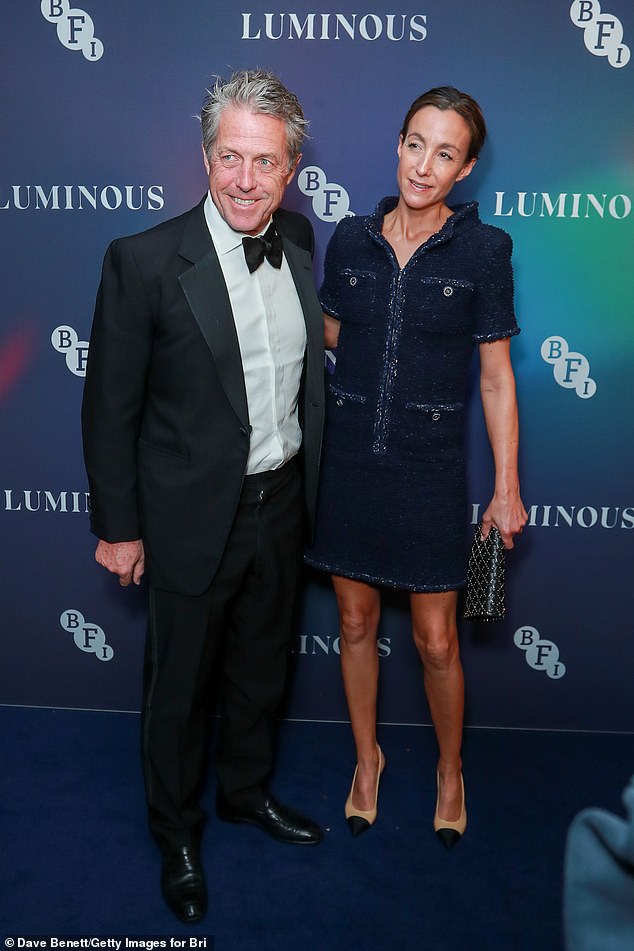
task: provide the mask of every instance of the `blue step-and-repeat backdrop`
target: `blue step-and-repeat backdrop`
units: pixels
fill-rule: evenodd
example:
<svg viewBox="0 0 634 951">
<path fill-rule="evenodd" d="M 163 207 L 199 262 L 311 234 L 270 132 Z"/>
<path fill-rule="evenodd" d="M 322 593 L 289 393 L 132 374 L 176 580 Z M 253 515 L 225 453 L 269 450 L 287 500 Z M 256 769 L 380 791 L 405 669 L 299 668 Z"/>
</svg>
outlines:
<svg viewBox="0 0 634 951">
<path fill-rule="evenodd" d="M 339 218 L 371 211 L 381 196 L 395 192 L 396 142 L 405 111 L 417 94 L 434 85 L 451 84 L 470 92 L 482 104 L 491 136 L 475 172 L 456 189 L 455 200 L 478 199 L 482 218 L 509 231 L 514 241 L 517 311 L 523 333 L 512 341 L 522 422 L 521 478 L 530 524 L 508 561 L 507 616 L 503 623 L 487 626 L 461 623 L 461 643 L 467 683 L 467 721 L 470 725 L 633 731 L 634 607 L 634 481 L 633 477 L 634 343 L 634 81 L 634 8 L 629 0 L 541 0 L 510 4 L 505 0 L 399 0 L 388 5 L 340 0 L 335 4 L 134 0 L 3 0 L 1 8 L 0 289 L 0 576 L 2 643 L 0 703 L 115 710 L 138 710 L 145 611 L 144 589 L 124 590 L 94 562 L 80 440 L 79 411 L 93 305 L 104 251 L 112 237 L 141 230 L 193 206 L 206 189 L 196 114 L 214 74 L 254 65 L 271 68 L 296 92 L 312 125 L 299 172 L 285 202 L 310 217 L 317 236 L 316 281 L 320 281 L 324 250 Z M 293 642 L 294 672 L 287 715 L 304 719 L 345 719 L 346 713 L 339 673 L 337 611 L 327 579 L 307 574 L 301 613 Z M 379 718 L 385 722 L 429 722 L 418 659 L 411 642 L 406 602 L 392 594 L 386 599 L 379 646 L 382 683 Z M 473 394 L 469 446 L 471 518 L 475 522 L 490 498 L 492 470 L 477 393 Z"/>
</svg>

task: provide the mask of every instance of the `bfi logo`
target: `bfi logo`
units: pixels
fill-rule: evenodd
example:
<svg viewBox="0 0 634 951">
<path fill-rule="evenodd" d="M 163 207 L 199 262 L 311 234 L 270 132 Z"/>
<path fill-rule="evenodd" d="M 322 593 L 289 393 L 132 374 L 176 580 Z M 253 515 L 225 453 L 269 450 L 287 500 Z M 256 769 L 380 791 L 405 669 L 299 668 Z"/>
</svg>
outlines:
<svg viewBox="0 0 634 951">
<path fill-rule="evenodd" d="M 514 635 L 514 644 L 525 653 L 526 661 L 531 668 L 540 672 L 545 672 L 550 679 L 560 679 L 566 674 L 566 667 L 559 659 L 559 650 L 556 644 L 548 640 L 542 640 L 536 628 L 529 626 L 525 626 L 517 629 Z"/>
<path fill-rule="evenodd" d="M 326 173 L 318 166 L 307 166 L 300 171 L 297 178 L 298 187 L 303 194 L 311 198 L 313 210 L 316 216 L 324 221 L 336 223 L 346 216 L 351 216 L 355 213 L 349 211 L 349 195 L 344 187 L 336 183 L 328 183 Z"/>
<path fill-rule="evenodd" d="M 597 388 L 597 384 L 590 376 L 590 365 L 588 360 L 583 354 L 571 351 L 565 338 L 558 336 L 552 336 L 543 341 L 540 352 L 543 360 L 553 366 L 553 375 L 556 382 L 563 388 L 575 390 L 580 399 L 589 399 L 595 395 Z"/>
<path fill-rule="evenodd" d="M 629 47 L 623 43 L 624 30 L 620 20 L 614 15 L 607 13 L 602 13 L 600 3 L 596 0 L 574 0 L 570 8 L 570 16 L 573 23 L 584 31 L 584 42 L 587 49 L 592 55 L 607 57 L 609 64 L 615 68 L 622 68 L 628 64 L 631 54 Z"/>
<path fill-rule="evenodd" d="M 89 345 L 88 341 L 80 341 L 77 332 L 70 326 L 63 325 L 56 328 L 51 335 L 51 342 L 54 349 L 65 356 L 66 364 L 69 370 L 76 376 L 85 377 Z"/>
<path fill-rule="evenodd" d="M 94 35 L 94 23 L 89 14 L 78 8 L 71 8 L 69 0 L 41 0 L 41 13 L 46 20 L 56 26 L 58 39 L 63 46 L 72 51 L 81 51 L 86 59 L 91 62 L 95 62 L 102 58 L 104 50 L 103 42 Z"/>
<path fill-rule="evenodd" d="M 75 645 L 84 652 L 94 654 L 98 660 L 105 662 L 112 660 L 114 653 L 113 648 L 106 643 L 106 636 L 100 626 L 92 622 L 86 622 L 81 612 L 73 609 L 63 611 L 60 617 L 60 624 L 63 630 L 73 635 Z"/>
</svg>

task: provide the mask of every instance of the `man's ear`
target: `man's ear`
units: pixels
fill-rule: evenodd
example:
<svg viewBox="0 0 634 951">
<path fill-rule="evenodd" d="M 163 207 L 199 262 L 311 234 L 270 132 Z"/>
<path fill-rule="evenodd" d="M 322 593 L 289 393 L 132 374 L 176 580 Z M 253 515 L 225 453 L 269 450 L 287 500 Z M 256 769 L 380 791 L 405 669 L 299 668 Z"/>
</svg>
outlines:
<svg viewBox="0 0 634 951">
<path fill-rule="evenodd" d="M 204 144 L 201 144 L 201 148 L 203 153 L 203 157 L 205 168 L 208 174 L 210 173 L 210 167 L 208 158 L 204 148 Z"/>
<path fill-rule="evenodd" d="M 302 152 L 297 157 L 293 165 L 288 173 L 286 180 L 286 185 L 290 184 L 294 177 L 297 169 L 302 157 Z"/>
</svg>

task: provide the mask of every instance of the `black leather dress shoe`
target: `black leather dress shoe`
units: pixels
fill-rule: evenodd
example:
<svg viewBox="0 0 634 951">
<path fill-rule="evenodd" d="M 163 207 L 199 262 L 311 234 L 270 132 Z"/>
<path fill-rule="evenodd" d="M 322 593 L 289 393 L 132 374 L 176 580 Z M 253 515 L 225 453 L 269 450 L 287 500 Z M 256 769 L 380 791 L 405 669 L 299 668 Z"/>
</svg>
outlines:
<svg viewBox="0 0 634 951">
<path fill-rule="evenodd" d="M 256 825 L 273 838 L 287 843 L 312 845 L 320 843 L 324 835 L 318 825 L 295 810 L 279 802 L 269 793 L 263 793 L 261 801 L 257 803 L 237 806 L 230 803 L 219 792 L 216 802 L 218 816 L 224 821 L 237 823 L 242 822 Z"/>
<path fill-rule="evenodd" d="M 207 890 L 201 865 L 196 850 L 188 845 L 171 852 L 164 858 L 161 879 L 162 890 L 165 901 L 176 916 L 185 923 L 193 923 L 203 918 L 207 909 Z"/>
</svg>

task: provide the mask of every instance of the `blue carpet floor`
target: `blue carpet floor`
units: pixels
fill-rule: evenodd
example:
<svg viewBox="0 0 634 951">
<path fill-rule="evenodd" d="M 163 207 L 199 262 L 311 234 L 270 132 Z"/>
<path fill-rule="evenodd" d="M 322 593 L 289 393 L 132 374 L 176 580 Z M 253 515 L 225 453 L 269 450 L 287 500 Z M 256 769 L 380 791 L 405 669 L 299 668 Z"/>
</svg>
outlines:
<svg viewBox="0 0 634 951">
<path fill-rule="evenodd" d="M 213 780 L 205 798 L 210 816 L 202 846 L 211 902 L 206 920 L 192 927 L 182 925 L 169 913 L 160 896 L 158 854 L 147 832 L 138 751 L 138 715 L 0 707 L 0 945 L 14 935 L 180 936 L 186 940 L 207 937 L 206 951 L 542 951 L 562 951 L 561 908 L 562 864 L 566 830 L 576 811 L 594 804 L 622 814 L 620 795 L 634 769 L 633 736 L 467 729 L 463 753 L 469 823 L 466 836 L 450 853 L 443 849 L 430 828 L 435 801 L 435 742 L 430 728 L 383 725 L 379 737 L 388 762 L 381 787 L 379 821 L 367 834 L 352 840 L 342 815 L 354 764 L 349 728 L 344 724 L 283 722 L 273 792 L 318 820 L 326 831 L 322 845 L 305 849 L 277 844 L 255 828 L 222 824 L 213 813 Z"/>
</svg>

